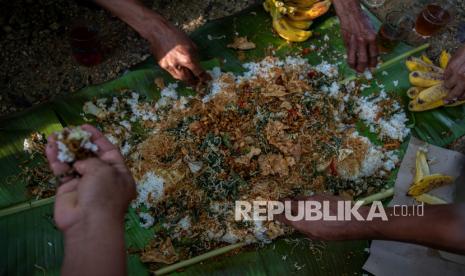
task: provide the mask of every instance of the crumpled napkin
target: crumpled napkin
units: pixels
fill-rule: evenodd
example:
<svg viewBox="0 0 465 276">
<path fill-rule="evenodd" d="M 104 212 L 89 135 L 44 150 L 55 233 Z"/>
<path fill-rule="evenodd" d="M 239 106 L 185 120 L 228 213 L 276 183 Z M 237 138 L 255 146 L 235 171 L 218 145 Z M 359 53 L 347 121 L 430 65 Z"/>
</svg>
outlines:
<svg viewBox="0 0 465 276">
<path fill-rule="evenodd" d="M 412 276 L 419 275 L 465 275 L 465 256 L 453 254 L 418 245 L 399 242 L 374 240 L 371 244 L 369 257 L 363 268 L 365 270 L 377 276 L 406 275 Z M 442 173 L 452 176 L 456 179 L 454 184 L 436 189 L 429 193 L 440 198 L 448 202 L 465 202 L 464 194 L 465 188 L 465 175 L 464 171 L 465 161 L 465 157 L 463 154 L 431 145 L 412 137 L 398 174 L 395 186 L 395 196 L 389 205 L 401 204 L 414 205 L 416 201 L 406 195 L 407 191 L 413 180 L 415 169 L 415 165 L 416 153 L 420 146 L 428 149 L 428 162 L 432 173 Z"/>
</svg>

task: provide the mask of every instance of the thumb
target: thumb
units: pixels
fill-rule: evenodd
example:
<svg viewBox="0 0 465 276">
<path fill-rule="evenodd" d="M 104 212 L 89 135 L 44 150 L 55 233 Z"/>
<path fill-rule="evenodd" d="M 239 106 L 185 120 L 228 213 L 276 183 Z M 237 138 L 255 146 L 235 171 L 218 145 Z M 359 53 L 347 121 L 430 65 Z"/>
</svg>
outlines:
<svg viewBox="0 0 465 276">
<path fill-rule="evenodd" d="M 85 174 L 90 174 L 101 168 L 103 167 L 101 166 L 107 166 L 107 163 L 106 163 L 101 160 L 97 158 L 90 158 L 88 159 L 75 162 L 73 166 L 76 171 L 82 176 L 87 175 Z"/>
<path fill-rule="evenodd" d="M 58 228 L 62 230 L 66 230 L 74 224 L 77 219 L 78 215 L 78 210 L 77 206 L 78 202 L 77 195 L 77 190 L 76 188 L 78 184 L 77 180 L 74 179 L 67 183 L 60 186 L 57 192 L 55 200 L 54 211 L 54 219 L 56 224 Z"/>
<path fill-rule="evenodd" d="M 195 77 L 200 78 L 198 79 L 203 79 L 206 72 L 205 71 L 201 66 L 199 62 L 194 58 L 191 58 L 191 60 L 183 65 L 189 69 Z"/>
</svg>

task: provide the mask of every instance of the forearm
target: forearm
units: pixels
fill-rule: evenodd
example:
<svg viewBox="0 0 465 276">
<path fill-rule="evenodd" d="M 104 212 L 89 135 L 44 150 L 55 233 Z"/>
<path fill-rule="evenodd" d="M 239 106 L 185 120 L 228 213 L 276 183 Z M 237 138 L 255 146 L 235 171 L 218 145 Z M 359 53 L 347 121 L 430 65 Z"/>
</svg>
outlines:
<svg viewBox="0 0 465 276">
<path fill-rule="evenodd" d="M 136 0 L 95 0 L 95 2 L 103 7 L 112 13 L 130 26 L 135 30 L 143 37 L 150 40 L 150 34 L 154 32 L 163 32 L 164 26 L 169 23 L 160 15 L 156 13 L 152 10 L 144 6 L 140 1 Z"/>
<path fill-rule="evenodd" d="M 385 209 L 388 215 L 388 221 L 377 220 L 369 222 L 360 222 L 360 228 L 358 234 L 354 233 L 358 239 L 376 239 L 401 241 L 415 243 L 424 245 L 439 249 L 465 254 L 465 204 L 457 204 L 455 205 L 447 205 L 425 206 L 424 212 L 424 216 L 394 216 L 394 208 L 389 208 Z"/>
<path fill-rule="evenodd" d="M 65 255 L 62 268 L 62 275 L 68 276 L 73 275 L 117 275 L 126 275 L 126 258 L 124 238 L 124 230 L 123 219 L 117 219 L 105 216 L 106 217 L 88 217 L 81 223 L 72 227 L 64 233 L 65 241 Z"/>
</svg>

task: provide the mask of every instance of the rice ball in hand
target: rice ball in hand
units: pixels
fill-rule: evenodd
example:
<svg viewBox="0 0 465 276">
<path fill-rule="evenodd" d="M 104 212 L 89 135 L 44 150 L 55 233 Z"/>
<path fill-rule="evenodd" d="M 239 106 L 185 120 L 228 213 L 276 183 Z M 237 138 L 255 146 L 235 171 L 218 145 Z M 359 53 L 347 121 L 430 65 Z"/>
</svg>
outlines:
<svg viewBox="0 0 465 276">
<path fill-rule="evenodd" d="M 98 151 L 98 146 L 91 141 L 92 134 L 85 130 L 80 127 L 73 127 L 71 128 L 65 128 L 60 132 L 56 133 L 56 141 L 58 149 L 58 160 L 63 163 L 73 163 L 76 161 L 85 159 L 96 156 L 96 152 Z"/>
</svg>

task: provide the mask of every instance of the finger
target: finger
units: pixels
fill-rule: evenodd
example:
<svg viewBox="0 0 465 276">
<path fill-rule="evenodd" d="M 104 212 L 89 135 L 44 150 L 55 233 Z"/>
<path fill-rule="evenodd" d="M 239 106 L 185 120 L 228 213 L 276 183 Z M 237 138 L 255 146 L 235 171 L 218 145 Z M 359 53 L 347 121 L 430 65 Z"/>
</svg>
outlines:
<svg viewBox="0 0 465 276">
<path fill-rule="evenodd" d="M 111 164 L 124 164 L 124 159 L 121 154 L 118 148 L 109 141 L 98 129 L 91 125 L 87 124 L 81 126 L 81 128 L 91 133 L 92 134 L 91 139 L 92 143 L 96 144 L 98 148 L 97 155 L 102 160 Z"/>
<path fill-rule="evenodd" d="M 128 196 L 132 199 L 136 196 L 135 185 L 134 181 L 131 174 L 127 168 L 124 164 L 119 165 L 119 164 L 114 165 L 111 167 L 108 164 L 97 158 L 88 158 L 90 159 L 82 160 L 78 161 L 73 164 L 74 169 L 80 174 L 81 174 L 83 178 L 96 172 L 102 173 L 102 170 L 108 170 L 112 168 L 116 169 L 120 173 L 119 177 L 125 178 L 125 183 L 129 183 L 130 185 L 126 187 Z"/>
<path fill-rule="evenodd" d="M 461 83 L 458 83 L 449 93 L 445 101 L 448 105 L 449 104 L 456 102 L 459 99 L 463 97 L 465 92 L 465 84 Z"/>
<path fill-rule="evenodd" d="M 108 166 L 107 164 L 98 158 L 88 158 L 90 159 L 82 160 L 78 161 L 73 164 L 74 169 L 81 175 L 84 177 L 85 175 L 90 174 L 95 171 L 101 169 L 106 166 Z"/>
<path fill-rule="evenodd" d="M 461 95 L 458 96 L 458 101 L 465 101 L 465 86 L 462 87 L 462 91 Z"/>
<path fill-rule="evenodd" d="M 75 191 L 77 189 L 78 181 L 78 180 L 74 178 L 74 179 L 71 180 L 65 183 L 58 188 L 56 194 L 58 195 Z"/>
<path fill-rule="evenodd" d="M 348 51 L 348 63 L 351 68 L 356 69 L 357 59 L 356 53 L 357 45 L 357 40 L 353 34 L 350 38 L 350 41 Z"/>
<path fill-rule="evenodd" d="M 200 82 L 205 83 L 206 83 L 212 80 L 212 78 L 210 74 L 204 71 L 199 77 Z"/>
<path fill-rule="evenodd" d="M 183 65 L 190 70 L 194 76 L 200 79 L 201 77 L 205 72 L 205 70 L 201 67 L 200 63 L 196 60 L 192 60 L 188 62 Z"/>
<path fill-rule="evenodd" d="M 461 70 L 459 69 L 463 67 L 453 65 L 449 65 L 446 69 L 444 75 L 444 87 L 450 90 L 452 90 L 455 86 L 459 84 L 460 80 L 460 75 L 461 73 L 465 73 L 465 67 L 464 65 L 464 69 Z"/>
<path fill-rule="evenodd" d="M 178 71 L 176 70 L 174 66 L 165 66 L 167 67 L 162 67 L 167 71 L 168 71 L 173 78 L 179 80 L 181 80 L 181 76 L 180 76 Z"/>
<path fill-rule="evenodd" d="M 348 31 L 342 30 L 342 34 L 344 45 L 348 51 L 350 44 L 350 40 L 351 38 L 350 33 L 346 32 Z"/>
<path fill-rule="evenodd" d="M 463 65 L 462 65 L 461 69 L 459 72 L 459 78 L 458 82 L 460 87 L 459 88 L 461 91 L 459 95 L 458 96 L 458 100 L 462 101 L 465 100 L 465 64 Z"/>
<path fill-rule="evenodd" d="M 174 70 L 176 71 L 176 75 L 178 76 L 178 79 L 190 85 L 194 85 L 196 84 L 196 80 L 192 72 L 187 68 L 182 65 L 179 65 L 179 64 L 175 66 Z"/>
<path fill-rule="evenodd" d="M 452 76 L 445 78 L 444 82 L 444 86 L 446 89 L 453 90 L 454 87 L 458 85 L 458 75 L 456 74 L 452 74 Z"/>
<path fill-rule="evenodd" d="M 76 207 L 77 203 L 77 190 L 72 190 L 74 191 L 70 191 L 70 192 L 57 194 L 55 198 L 55 206 L 59 206 L 61 208 L 66 208 L 71 209 Z"/>
<path fill-rule="evenodd" d="M 54 212 L 54 216 L 55 222 L 59 229 L 64 230 L 70 227 L 75 222 L 78 215 L 77 205 L 78 203 L 78 198 L 77 191 L 73 191 L 71 192 L 57 194 L 55 198 Z"/>
<path fill-rule="evenodd" d="M 185 81 L 189 86 L 196 86 L 199 81 L 199 79 L 194 76 L 194 75 L 189 68 L 182 66 L 180 66 L 178 70 L 182 71 L 181 72 L 181 75 L 183 79 L 185 78 L 184 82 Z"/>
<path fill-rule="evenodd" d="M 373 39 L 373 37 L 370 38 L 369 43 L 369 66 L 370 68 L 374 68 L 376 67 L 378 63 L 379 51 L 378 46 L 376 42 L 376 35 Z"/>
<path fill-rule="evenodd" d="M 357 65 L 356 70 L 360 73 L 362 73 L 367 69 L 368 65 L 368 44 L 361 39 L 360 38 L 357 42 L 358 48 L 357 61 Z"/>
<path fill-rule="evenodd" d="M 87 124 L 85 124 L 81 126 L 81 130 L 82 129 L 92 134 L 91 135 L 90 141 L 98 146 L 98 154 L 102 154 L 108 151 L 110 151 L 116 149 L 116 146 L 111 143 L 104 135 L 104 134 L 95 127 L 91 125 Z"/>
<path fill-rule="evenodd" d="M 465 63 L 465 47 L 462 48 L 464 49 L 459 50 L 451 59 L 446 70 L 450 68 L 452 72 L 452 73 L 456 71 L 456 69 L 461 68 Z"/>
<path fill-rule="evenodd" d="M 58 148 L 55 135 L 49 135 L 48 140 L 46 148 L 46 154 L 49 164 L 50 167 L 52 171 L 55 176 L 59 176 L 64 174 L 70 170 L 70 166 L 66 163 L 64 163 L 58 160 Z"/>
<path fill-rule="evenodd" d="M 456 85 L 456 81 L 454 73 L 455 68 L 450 67 L 450 64 L 446 69 L 444 73 L 444 87 L 448 89 L 454 89 L 452 88 Z"/>
<path fill-rule="evenodd" d="M 286 216 L 285 214 L 279 214 L 275 216 L 276 220 L 293 228 L 297 230 L 297 231 L 304 232 L 306 235 L 311 236 L 306 230 L 305 232 L 305 228 L 308 227 L 308 222 L 302 220 L 298 221 L 289 220 Z"/>
<path fill-rule="evenodd" d="M 159 66 L 163 69 L 167 71 L 173 78 L 179 80 L 180 78 L 177 71 L 175 69 L 175 64 L 170 63 L 165 59 L 163 59 L 159 61 Z"/>
</svg>

